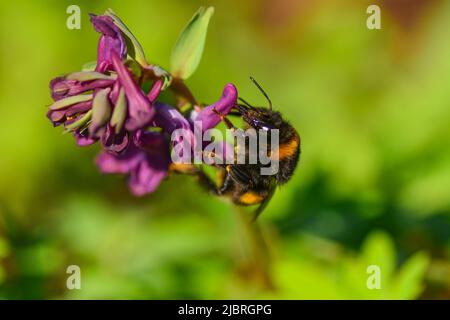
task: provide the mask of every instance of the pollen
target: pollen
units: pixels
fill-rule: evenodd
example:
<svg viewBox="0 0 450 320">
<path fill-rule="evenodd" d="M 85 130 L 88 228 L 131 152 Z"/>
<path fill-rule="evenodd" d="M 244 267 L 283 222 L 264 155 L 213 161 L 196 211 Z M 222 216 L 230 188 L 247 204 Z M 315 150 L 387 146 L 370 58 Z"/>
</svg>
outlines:
<svg viewBox="0 0 450 320">
<path fill-rule="evenodd" d="M 264 198 L 261 196 L 253 192 L 246 192 L 240 196 L 239 200 L 242 204 L 246 204 L 248 205 L 260 203 Z"/>
</svg>

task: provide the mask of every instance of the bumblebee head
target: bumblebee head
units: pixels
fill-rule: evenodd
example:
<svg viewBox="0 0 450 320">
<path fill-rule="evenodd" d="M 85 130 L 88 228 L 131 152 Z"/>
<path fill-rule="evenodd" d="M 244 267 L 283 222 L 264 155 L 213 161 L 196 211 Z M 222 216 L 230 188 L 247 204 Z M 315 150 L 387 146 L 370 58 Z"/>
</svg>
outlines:
<svg viewBox="0 0 450 320">
<path fill-rule="evenodd" d="M 241 115 L 243 119 L 249 126 L 254 128 L 257 130 L 261 129 L 268 131 L 272 129 L 279 129 L 283 126 L 284 122 L 279 112 L 273 111 L 272 107 L 272 103 L 269 97 L 256 80 L 252 77 L 250 77 L 251 80 L 267 100 L 269 106 L 268 108 L 262 107 L 255 107 L 250 104 L 240 97 L 239 100 L 245 104 L 237 104 L 236 108 Z"/>
<path fill-rule="evenodd" d="M 284 122 L 282 118 L 280 113 L 263 107 L 254 107 L 243 105 L 238 105 L 237 108 L 243 119 L 248 125 L 258 130 L 260 129 L 268 131 L 272 129 L 280 129 Z"/>
</svg>

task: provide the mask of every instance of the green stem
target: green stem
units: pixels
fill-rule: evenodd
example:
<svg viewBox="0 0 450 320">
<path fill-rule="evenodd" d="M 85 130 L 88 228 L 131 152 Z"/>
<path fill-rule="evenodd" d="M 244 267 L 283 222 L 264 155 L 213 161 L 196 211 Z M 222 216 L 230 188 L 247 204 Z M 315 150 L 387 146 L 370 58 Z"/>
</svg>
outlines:
<svg viewBox="0 0 450 320">
<path fill-rule="evenodd" d="M 236 207 L 236 213 L 238 222 L 240 226 L 243 243 L 245 243 L 249 265 L 256 280 L 261 284 L 264 289 L 273 290 L 274 287 L 270 271 L 270 258 L 267 245 L 265 241 L 260 227 L 256 222 L 252 222 L 247 213 L 240 207 Z"/>
</svg>

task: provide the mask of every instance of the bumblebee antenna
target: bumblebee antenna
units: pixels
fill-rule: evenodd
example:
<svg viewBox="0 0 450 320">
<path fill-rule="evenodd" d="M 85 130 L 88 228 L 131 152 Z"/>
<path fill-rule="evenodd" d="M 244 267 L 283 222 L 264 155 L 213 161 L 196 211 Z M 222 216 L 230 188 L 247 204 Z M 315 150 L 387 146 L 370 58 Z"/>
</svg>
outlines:
<svg viewBox="0 0 450 320">
<path fill-rule="evenodd" d="M 250 79 L 257 87 L 265 97 L 267 100 L 269 104 L 269 109 L 272 110 L 272 103 L 266 92 L 265 92 L 259 84 L 254 78 L 250 76 Z"/>
<path fill-rule="evenodd" d="M 242 102 L 247 106 L 252 108 L 254 107 L 247 102 L 247 101 L 240 97 L 237 99 Z"/>
</svg>

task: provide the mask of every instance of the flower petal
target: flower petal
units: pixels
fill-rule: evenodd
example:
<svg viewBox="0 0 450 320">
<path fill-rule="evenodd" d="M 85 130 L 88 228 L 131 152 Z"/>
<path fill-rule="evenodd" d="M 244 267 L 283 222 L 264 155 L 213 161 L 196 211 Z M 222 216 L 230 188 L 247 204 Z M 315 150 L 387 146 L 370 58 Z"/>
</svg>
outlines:
<svg viewBox="0 0 450 320">
<path fill-rule="evenodd" d="M 78 114 L 84 113 L 90 110 L 92 106 L 92 102 L 90 101 L 84 101 L 86 102 L 82 102 L 75 104 L 63 109 L 53 110 L 49 110 L 47 114 L 47 116 L 52 122 L 54 126 L 58 126 L 61 124 L 68 118 L 76 117 L 77 113 Z"/>
<path fill-rule="evenodd" d="M 162 168 L 157 165 L 155 166 L 157 159 L 153 158 L 147 158 L 147 161 L 142 161 L 136 169 L 132 171 L 130 176 L 129 183 L 129 187 L 131 192 L 136 196 L 142 196 L 148 193 L 154 192 L 167 175 L 168 168 Z"/>
<path fill-rule="evenodd" d="M 162 128 L 165 131 L 170 134 L 176 129 L 182 129 L 191 130 L 190 124 L 186 118 L 175 108 L 167 104 L 159 103 L 155 103 L 154 106 L 156 113 L 153 119 L 152 125 Z"/>
<path fill-rule="evenodd" d="M 68 96 L 69 94 L 70 89 L 77 84 L 77 80 L 71 80 L 69 81 L 64 78 L 66 77 L 56 77 L 50 81 L 50 88 L 52 99 L 55 101 L 59 100 Z"/>
<path fill-rule="evenodd" d="M 222 94 L 222 97 L 215 103 L 202 109 L 198 114 L 195 119 L 196 123 L 197 121 L 201 122 L 202 130 L 205 131 L 214 127 L 221 121 L 220 116 L 214 112 L 214 109 L 221 114 L 225 115 L 229 113 L 233 107 L 237 102 L 238 93 L 236 88 L 233 84 L 229 83 L 225 87 Z"/>
<path fill-rule="evenodd" d="M 104 149 L 110 153 L 119 154 L 128 146 L 129 141 L 129 137 L 127 131 L 123 130 L 118 133 L 117 134 L 112 126 L 108 124 L 106 127 L 105 133 L 103 134 L 101 139 Z"/>
<path fill-rule="evenodd" d="M 166 158 L 169 152 L 169 145 L 164 135 L 158 132 L 152 132 L 141 130 L 135 132 L 133 138 L 134 144 L 140 149 L 144 151 L 148 155 L 156 155 L 160 157 L 162 156 Z"/>
<path fill-rule="evenodd" d="M 121 174 L 125 174 L 129 173 L 139 165 L 139 163 L 145 159 L 145 154 L 135 147 L 131 145 L 125 150 L 125 152 L 119 155 L 109 153 L 104 151 L 99 154 L 96 159 L 96 163 L 102 173 L 110 174 L 111 173 Z"/>
<path fill-rule="evenodd" d="M 85 101 L 87 102 L 82 102 L 72 106 L 67 109 L 66 110 L 65 116 L 68 117 L 72 117 L 78 114 L 83 113 L 89 111 L 92 107 L 92 101 Z"/>
<path fill-rule="evenodd" d="M 103 72 L 109 69 L 112 65 L 112 57 L 111 55 L 113 51 L 122 58 L 126 57 L 127 48 L 121 32 L 119 28 L 115 25 L 112 18 L 108 16 L 98 16 L 94 14 L 90 14 L 91 21 L 96 31 L 102 34 L 98 46 L 98 53 L 96 71 Z"/>
<path fill-rule="evenodd" d="M 147 97 L 143 93 L 139 86 L 137 85 L 129 72 L 122 62 L 121 58 L 114 52 L 112 54 L 113 64 L 115 69 L 118 74 L 119 80 L 121 85 L 124 89 L 127 97 L 129 118 L 125 125 L 128 130 L 133 131 L 143 127 L 148 124 L 155 114 L 155 111 Z"/>
<path fill-rule="evenodd" d="M 175 108 L 169 105 L 161 103 L 155 103 L 154 105 L 156 112 L 155 116 L 152 123 L 153 126 L 162 128 L 166 132 L 171 135 L 171 139 L 173 142 L 173 147 L 180 143 L 187 143 L 192 151 L 195 142 L 194 135 L 192 131 L 191 126 L 188 120 Z M 178 159 L 183 162 L 185 158 L 186 159 L 190 159 L 189 155 L 183 154 L 183 147 L 177 155 Z"/>
<path fill-rule="evenodd" d="M 162 134 L 155 132 L 146 132 L 139 130 L 135 135 L 134 139 L 135 143 L 146 155 L 145 160 L 140 163 L 131 173 L 129 183 L 130 190 L 134 195 L 139 196 L 155 191 L 161 182 L 167 175 L 170 161 L 169 148 L 168 142 Z"/>
<path fill-rule="evenodd" d="M 52 99 L 56 101 L 88 91 L 96 89 L 110 86 L 114 84 L 115 80 L 111 79 L 100 79 L 91 81 L 81 82 L 74 80 L 69 80 L 65 77 L 58 77 L 51 80 L 50 85 Z"/>
<path fill-rule="evenodd" d="M 160 79 L 158 79 L 153 85 L 150 91 L 147 95 L 147 98 L 152 102 L 156 101 L 156 100 L 161 92 L 163 85 L 164 82 Z"/>
<path fill-rule="evenodd" d="M 93 144 L 98 140 L 95 138 L 91 138 L 88 136 L 81 133 L 80 130 L 75 130 L 73 133 L 74 137 L 75 137 L 77 145 L 81 147 L 88 146 Z M 86 129 L 84 132 L 87 131 Z"/>
</svg>

